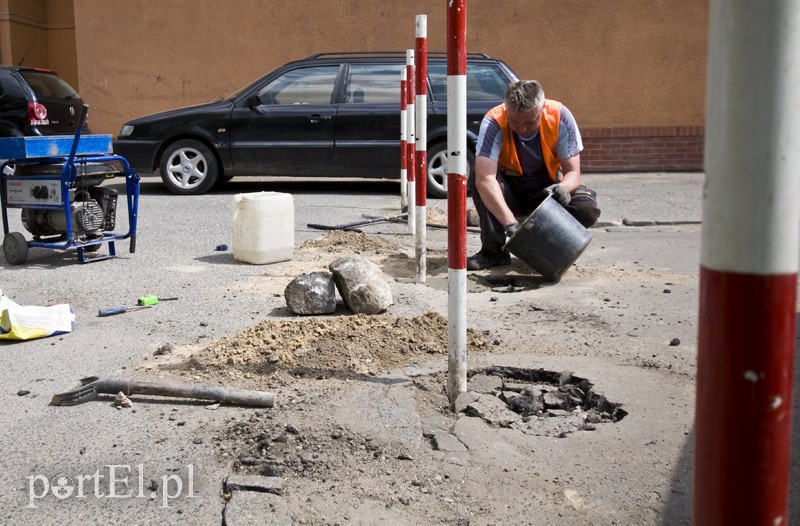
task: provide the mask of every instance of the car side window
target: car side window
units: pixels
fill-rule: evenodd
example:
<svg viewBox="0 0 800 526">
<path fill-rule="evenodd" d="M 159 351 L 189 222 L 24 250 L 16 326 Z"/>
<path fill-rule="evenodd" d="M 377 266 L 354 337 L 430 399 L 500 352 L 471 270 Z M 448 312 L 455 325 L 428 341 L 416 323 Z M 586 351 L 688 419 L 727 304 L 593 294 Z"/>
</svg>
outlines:
<svg viewBox="0 0 800 526">
<path fill-rule="evenodd" d="M 318 66 L 294 69 L 273 80 L 259 90 L 258 94 L 263 105 L 293 105 L 316 104 L 331 104 L 336 81 L 340 67 L 336 66 Z"/>
<path fill-rule="evenodd" d="M 404 64 L 350 64 L 346 87 L 345 104 L 365 104 L 400 103 L 400 75 Z"/>
<path fill-rule="evenodd" d="M 490 64 L 467 64 L 467 101 L 487 101 L 503 99 L 510 80 L 499 66 Z M 447 101 L 447 83 L 446 66 L 442 64 L 428 64 L 428 72 L 432 97 L 437 101 Z"/>
</svg>

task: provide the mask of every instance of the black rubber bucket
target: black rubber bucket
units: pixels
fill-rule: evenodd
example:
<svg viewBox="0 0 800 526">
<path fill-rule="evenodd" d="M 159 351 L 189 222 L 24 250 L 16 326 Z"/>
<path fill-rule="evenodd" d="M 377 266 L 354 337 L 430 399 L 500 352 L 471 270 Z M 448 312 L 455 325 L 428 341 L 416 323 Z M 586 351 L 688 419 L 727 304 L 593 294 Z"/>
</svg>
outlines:
<svg viewBox="0 0 800 526">
<path fill-rule="evenodd" d="M 558 281 L 566 270 L 576 261 L 591 241 L 593 235 L 548 194 L 538 207 L 521 223 L 519 231 L 508 240 L 504 248 L 524 262 L 550 281 Z"/>
</svg>

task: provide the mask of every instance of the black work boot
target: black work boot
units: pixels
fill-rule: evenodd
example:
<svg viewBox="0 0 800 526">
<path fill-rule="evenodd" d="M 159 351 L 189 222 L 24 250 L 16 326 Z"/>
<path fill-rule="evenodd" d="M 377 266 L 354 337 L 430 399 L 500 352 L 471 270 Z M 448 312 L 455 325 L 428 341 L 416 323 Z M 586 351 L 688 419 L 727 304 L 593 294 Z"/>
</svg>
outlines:
<svg viewBox="0 0 800 526">
<path fill-rule="evenodd" d="M 498 266 L 507 266 L 511 264 L 511 260 L 510 256 L 507 252 L 503 251 L 497 254 L 487 256 L 480 251 L 467 259 L 467 270 L 481 270 Z"/>
</svg>

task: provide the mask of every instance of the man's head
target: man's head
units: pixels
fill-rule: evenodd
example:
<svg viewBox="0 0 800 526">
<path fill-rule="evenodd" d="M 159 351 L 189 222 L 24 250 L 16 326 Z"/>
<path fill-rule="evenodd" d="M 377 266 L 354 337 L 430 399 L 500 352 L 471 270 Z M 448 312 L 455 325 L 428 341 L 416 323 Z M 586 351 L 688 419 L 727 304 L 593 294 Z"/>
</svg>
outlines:
<svg viewBox="0 0 800 526">
<path fill-rule="evenodd" d="M 529 137 L 535 134 L 538 129 L 545 98 L 541 85 L 536 80 L 520 80 L 509 85 L 505 95 L 505 103 L 509 125 L 512 131 L 522 137 Z"/>
</svg>

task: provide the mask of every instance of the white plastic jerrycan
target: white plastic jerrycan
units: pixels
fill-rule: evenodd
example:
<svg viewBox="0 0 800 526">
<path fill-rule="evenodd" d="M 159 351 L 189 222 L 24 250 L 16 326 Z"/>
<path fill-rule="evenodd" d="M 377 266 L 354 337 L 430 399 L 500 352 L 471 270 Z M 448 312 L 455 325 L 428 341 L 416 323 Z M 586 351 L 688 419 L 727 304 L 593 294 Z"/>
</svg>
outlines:
<svg viewBox="0 0 800 526">
<path fill-rule="evenodd" d="M 254 192 L 235 195 L 233 211 L 233 252 L 234 260 L 254 264 L 268 264 L 292 259 L 294 248 L 294 209 L 293 198 L 290 194 L 274 192 Z"/>
</svg>

